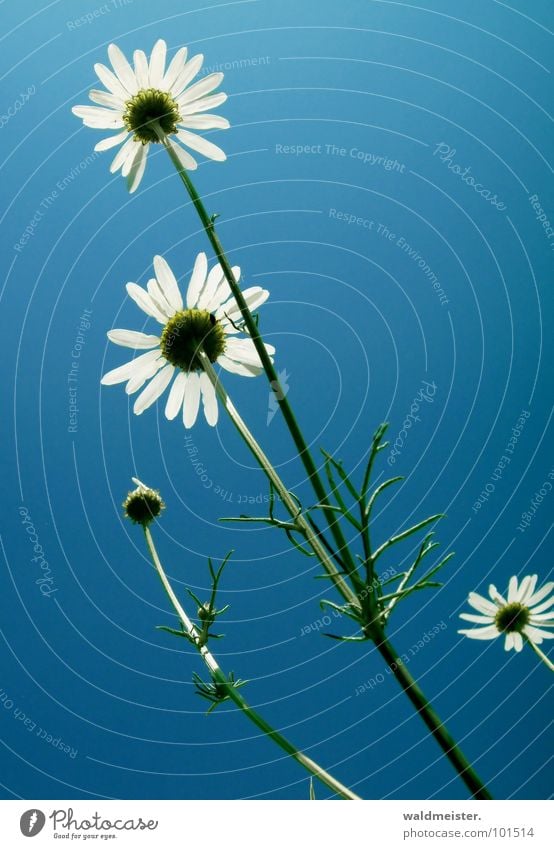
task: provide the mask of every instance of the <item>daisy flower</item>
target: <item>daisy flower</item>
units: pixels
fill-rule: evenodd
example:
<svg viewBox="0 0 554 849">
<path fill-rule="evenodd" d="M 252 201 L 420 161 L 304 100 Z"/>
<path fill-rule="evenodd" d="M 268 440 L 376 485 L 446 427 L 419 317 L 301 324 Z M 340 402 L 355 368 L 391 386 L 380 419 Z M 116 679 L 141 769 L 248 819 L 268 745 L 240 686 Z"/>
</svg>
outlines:
<svg viewBox="0 0 554 849">
<path fill-rule="evenodd" d="M 131 395 L 147 384 L 135 401 L 133 410 L 138 416 L 157 400 L 173 380 L 165 408 L 165 416 L 171 420 L 182 410 L 184 426 L 191 429 L 197 418 L 201 398 L 206 422 L 214 427 L 219 417 L 215 389 L 203 368 L 199 354 L 201 348 L 212 363 L 217 363 L 229 372 L 247 377 L 258 376 L 263 370 L 258 354 L 250 337 L 242 337 L 241 313 L 219 263 L 209 270 L 206 253 L 198 253 L 188 287 L 185 305 L 175 277 L 166 261 L 160 255 L 153 258 L 155 277 L 148 282 L 146 290 L 131 281 L 126 287 L 128 294 L 143 311 L 162 325 L 161 335 L 151 335 L 132 330 L 114 329 L 108 332 L 108 337 L 114 344 L 146 352 L 102 376 L 101 384 L 108 385 L 126 382 L 126 392 Z M 268 299 L 269 292 L 258 285 L 244 290 L 243 294 L 250 310 L 254 311 Z M 237 283 L 240 278 L 240 269 L 236 266 L 232 270 Z M 268 354 L 275 354 L 274 346 L 265 344 Z"/>
<path fill-rule="evenodd" d="M 504 646 L 507 651 L 514 649 L 518 652 L 523 649 L 524 638 L 544 660 L 544 654 L 536 648 L 545 640 L 554 638 L 554 633 L 546 629 L 554 627 L 554 611 L 549 609 L 554 605 L 554 582 L 548 582 L 540 590 L 536 590 L 538 575 L 530 575 L 523 578 L 519 584 L 516 576 L 510 577 L 507 599 L 499 593 L 494 585 L 489 586 L 489 600 L 474 592 L 469 593 L 468 602 L 478 613 L 463 613 L 459 616 L 465 620 L 482 626 L 457 632 L 473 639 L 488 640 L 505 635 Z"/>
<path fill-rule="evenodd" d="M 198 130 L 227 129 L 230 125 L 226 119 L 208 112 L 228 99 L 225 93 L 213 93 L 223 79 L 223 73 L 212 73 L 191 84 L 199 72 L 204 58 L 201 53 L 187 59 L 187 47 L 179 49 L 166 69 L 167 44 L 161 39 L 154 45 L 149 61 L 143 51 L 135 50 L 132 67 L 123 53 L 115 44 L 109 44 L 108 54 L 113 70 L 102 64 L 95 64 L 95 71 L 106 90 L 93 89 L 89 93 L 90 100 L 98 106 L 82 105 L 72 107 L 72 112 L 83 121 L 84 125 L 96 129 L 119 131 L 97 143 L 94 149 L 98 152 L 121 146 L 110 167 L 112 174 L 119 170 L 127 180 L 130 193 L 134 192 L 142 180 L 150 145 L 160 142 L 154 122 L 162 130 L 185 169 L 194 170 L 197 166 L 196 160 L 182 145 L 217 161 L 224 161 L 226 156 L 223 150 L 194 132 Z"/>
</svg>

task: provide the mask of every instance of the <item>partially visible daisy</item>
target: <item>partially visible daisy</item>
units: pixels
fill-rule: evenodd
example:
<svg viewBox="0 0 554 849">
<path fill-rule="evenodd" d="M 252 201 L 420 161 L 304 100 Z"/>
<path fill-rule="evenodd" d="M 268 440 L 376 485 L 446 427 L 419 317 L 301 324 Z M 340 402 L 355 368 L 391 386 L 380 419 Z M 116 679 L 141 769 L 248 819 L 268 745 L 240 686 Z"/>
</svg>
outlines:
<svg viewBox="0 0 554 849">
<path fill-rule="evenodd" d="M 191 428 L 196 421 L 201 398 L 206 420 L 213 427 L 218 421 L 218 408 L 215 390 L 207 374 L 202 368 L 199 352 L 201 347 L 210 361 L 235 374 L 248 377 L 258 376 L 264 370 L 251 337 L 242 337 L 241 313 L 219 263 L 209 270 L 206 254 L 201 252 L 196 259 L 188 287 L 185 305 L 175 277 L 166 261 L 160 255 L 154 258 L 155 277 L 148 282 L 146 291 L 135 283 L 127 283 L 127 292 L 139 307 L 163 326 L 159 336 L 125 329 L 114 329 L 107 333 L 109 340 L 122 346 L 146 352 L 104 375 L 101 382 L 106 385 L 126 382 L 126 392 L 131 395 L 147 384 L 134 403 L 133 412 L 138 416 L 158 399 L 173 380 L 165 408 L 166 417 L 173 420 L 182 409 L 184 427 Z M 250 310 L 254 311 L 268 299 L 269 292 L 258 285 L 244 290 L 243 295 Z M 232 270 L 237 283 L 240 278 L 240 269 L 236 266 Z M 266 344 L 266 349 L 271 356 L 275 353 L 274 347 Z"/>
<path fill-rule="evenodd" d="M 514 649 L 518 652 L 523 648 L 524 640 L 528 642 L 541 658 L 552 670 L 554 667 L 538 647 L 545 640 L 554 638 L 554 633 L 544 629 L 554 628 L 554 611 L 549 610 L 554 604 L 554 595 L 550 595 L 554 589 L 554 582 L 549 582 L 536 592 L 537 575 L 530 575 L 523 578 L 519 584 L 516 576 L 510 577 L 507 598 L 501 595 L 492 583 L 489 587 L 490 600 L 474 592 L 469 593 L 468 602 L 479 614 L 463 613 L 459 616 L 465 620 L 483 626 L 457 632 L 473 639 L 489 640 L 505 634 L 504 646 L 507 651 Z"/>
<path fill-rule="evenodd" d="M 198 54 L 187 60 L 187 47 L 179 49 L 166 69 L 167 44 L 161 39 L 155 43 L 149 61 L 143 51 L 135 50 L 133 68 L 116 44 L 109 44 L 108 54 L 113 70 L 102 64 L 94 64 L 95 71 L 106 90 L 90 90 L 89 99 L 99 106 L 81 105 L 73 107 L 72 112 L 82 120 L 85 126 L 118 132 L 98 142 L 94 151 L 103 151 L 121 145 L 110 167 L 112 174 L 121 169 L 122 176 L 127 177 L 129 192 L 135 192 L 144 174 L 149 146 L 160 141 L 153 124 L 156 120 L 186 170 L 194 170 L 197 166 L 196 160 L 182 145 L 217 161 L 226 160 L 224 150 L 191 131 L 229 128 L 229 122 L 223 117 L 206 113 L 222 104 L 228 98 L 225 93 L 211 93 L 220 85 L 224 73 L 212 73 L 189 85 L 199 72 L 203 62 L 203 54 Z"/>
</svg>

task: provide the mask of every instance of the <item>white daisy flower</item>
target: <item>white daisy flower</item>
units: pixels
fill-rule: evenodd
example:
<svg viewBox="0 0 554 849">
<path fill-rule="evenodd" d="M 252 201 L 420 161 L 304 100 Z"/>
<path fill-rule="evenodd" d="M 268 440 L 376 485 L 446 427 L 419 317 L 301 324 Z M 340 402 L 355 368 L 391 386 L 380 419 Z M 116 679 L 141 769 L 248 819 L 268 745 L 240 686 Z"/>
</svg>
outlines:
<svg viewBox="0 0 554 849">
<path fill-rule="evenodd" d="M 102 376 L 101 384 L 108 385 L 126 382 L 126 392 L 131 395 L 147 384 L 134 403 L 133 412 L 138 416 L 158 399 L 173 380 L 164 412 L 168 419 L 174 419 L 182 409 L 184 427 L 191 428 L 196 421 L 201 398 L 206 420 L 213 427 L 218 421 L 218 406 L 214 387 L 201 365 L 199 353 L 201 347 L 212 363 L 217 363 L 229 372 L 248 377 L 258 376 L 263 370 L 258 354 L 250 337 L 242 337 L 241 313 L 219 263 L 209 270 L 206 254 L 201 252 L 196 259 L 188 287 L 185 304 L 174 275 L 166 261 L 160 255 L 154 258 L 155 277 L 148 282 L 146 290 L 132 282 L 127 284 L 127 292 L 139 307 L 163 326 L 160 335 L 151 335 L 132 330 L 114 329 L 108 332 L 108 337 L 114 344 L 146 352 Z M 267 300 L 269 292 L 258 285 L 244 290 L 243 295 L 252 312 Z M 232 270 L 237 283 L 240 278 L 240 269 L 236 266 Z M 265 344 L 269 355 L 275 354 L 274 346 Z"/>
<path fill-rule="evenodd" d="M 504 646 L 507 651 L 514 649 L 518 652 L 523 649 L 524 637 L 535 648 L 545 640 L 554 638 L 554 633 L 546 629 L 554 627 L 554 611 L 549 610 L 554 604 L 554 595 L 550 595 L 554 589 L 554 582 L 548 582 L 540 590 L 535 591 L 538 575 L 530 575 L 523 578 L 519 584 L 516 576 L 510 577 L 507 599 L 499 593 L 494 585 L 489 586 L 490 601 L 474 592 L 469 593 L 468 602 L 479 614 L 463 613 L 459 616 L 465 620 L 483 626 L 457 632 L 473 639 L 485 640 L 494 639 L 500 635 L 505 634 Z"/>
<path fill-rule="evenodd" d="M 106 90 L 91 90 L 88 97 L 99 106 L 81 105 L 73 107 L 72 112 L 82 120 L 85 126 L 118 132 L 95 144 L 95 151 L 103 151 L 121 145 L 110 167 L 112 174 L 119 170 L 127 180 L 130 193 L 136 190 L 144 174 L 149 146 L 160 141 L 152 122 L 157 122 L 185 169 L 194 170 L 197 166 L 196 160 L 182 145 L 217 161 L 224 161 L 227 157 L 222 149 L 193 132 L 198 130 L 227 129 L 230 123 L 224 118 L 208 113 L 228 99 L 225 93 L 213 93 L 223 79 L 223 73 L 212 73 L 191 84 L 199 72 L 204 58 L 201 53 L 187 60 L 187 47 L 179 49 L 166 69 L 167 44 L 161 39 L 155 43 L 149 61 L 143 51 L 135 50 L 133 68 L 116 44 L 109 44 L 108 54 L 113 70 L 102 64 L 95 64 L 95 71 Z"/>
</svg>

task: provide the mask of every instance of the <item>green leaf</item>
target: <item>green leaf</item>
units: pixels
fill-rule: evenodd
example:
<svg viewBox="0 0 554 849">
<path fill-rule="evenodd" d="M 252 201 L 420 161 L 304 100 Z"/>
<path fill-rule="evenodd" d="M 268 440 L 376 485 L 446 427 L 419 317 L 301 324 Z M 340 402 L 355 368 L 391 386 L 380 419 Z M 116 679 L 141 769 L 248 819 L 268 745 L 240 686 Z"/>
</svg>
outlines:
<svg viewBox="0 0 554 849">
<path fill-rule="evenodd" d="M 372 557 L 373 563 L 389 547 L 407 538 L 425 527 L 431 523 L 445 517 L 445 514 L 435 514 L 420 522 L 406 530 L 390 538 L 379 547 L 373 555 Z"/>
<path fill-rule="evenodd" d="M 175 636 L 179 637 L 183 637 L 192 643 L 192 639 L 186 631 L 175 629 L 171 627 L 161 625 L 163 626 L 156 626 L 156 629 L 164 631 L 170 633 Z"/>
<path fill-rule="evenodd" d="M 322 452 L 326 458 L 329 464 L 333 466 L 338 473 L 342 481 L 356 502 L 360 499 L 360 495 L 352 483 L 343 466 L 342 462 L 336 461 L 329 453 L 322 449 Z"/>
<path fill-rule="evenodd" d="M 375 432 L 372 438 L 372 442 L 368 460 L 363 480 L 362 488 L 360 494 L 360 500 L 364 500 L 369 485 L 373 464 L 377 453 L 388 445 L 388 443 L 381 443 L 382 438 L 388 427 L 388 423 L 382 423 Z"/>
<path fill-rule="evenodd" d="M 398 476 L 387 480 L 378 486 L 373 492 L 364 509 L 364 516 L 367 521 L 369 519 L 372 509 L 377 498 L 384 490 L 395 483 L 404 480 L 403 476 Z"/>
</svg>

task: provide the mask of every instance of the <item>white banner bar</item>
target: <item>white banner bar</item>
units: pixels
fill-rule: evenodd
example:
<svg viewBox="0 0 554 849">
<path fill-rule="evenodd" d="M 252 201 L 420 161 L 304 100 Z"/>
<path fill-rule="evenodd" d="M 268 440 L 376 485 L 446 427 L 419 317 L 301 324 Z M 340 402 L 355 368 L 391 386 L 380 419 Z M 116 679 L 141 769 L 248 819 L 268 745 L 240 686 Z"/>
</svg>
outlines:
<svg viewBox="0 0 554 849">
<path fill-rule="evenodd" d="M 552 803 L 536 801 L 449 802 L 405 801 L 322 802 L 274 801 L 4 801 L 0 801 L 0 822 L 3 847 L 29 846 L 29 838 L 37 838 L 36 846 L 105 845 L 108 841 L 119 849 L 134 846 L 167 847 L 171 845 L 206 847 L 238 846 L 242 849 L 301 849 L 308 846 L 344 847 L 347 840 L 359 848 L 379 846 L 385 849 L 445 847 L 528 847 L 532 849 L 551 849 L 554 845 Z"/>
</svg>

